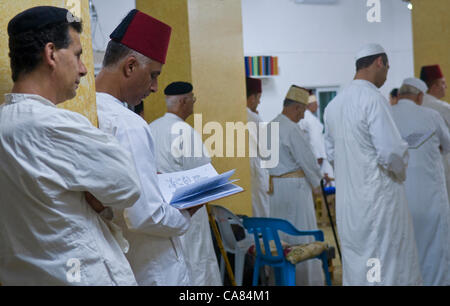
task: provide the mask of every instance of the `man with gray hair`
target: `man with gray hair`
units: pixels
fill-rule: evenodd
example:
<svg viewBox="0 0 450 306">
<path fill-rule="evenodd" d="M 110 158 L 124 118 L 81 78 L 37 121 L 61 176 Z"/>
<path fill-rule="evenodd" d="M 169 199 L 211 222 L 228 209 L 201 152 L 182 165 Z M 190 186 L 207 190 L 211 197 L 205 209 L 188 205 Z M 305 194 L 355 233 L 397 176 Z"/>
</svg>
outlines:
<svg viewBox="0 0 450 306">
<path fill-rule="evenodd" d="M 399 92 L 399 99 L 397 104 L 392 107 L 392 115 L 403 138 L 410 139 L 414 136 L 419 139 L 419 142 L 409 147 L 409 160 L 405 185 L 408 203 L 412 215 L 415 235 L 424 285 L 450 285 L 450 215 L 443 162 L 441 158 L 441 152 L 450 153 L 450 137 L 448 129 L 443 119 L 437 111 L 422 106 L 424 95 L 427 91 L 427 86 L 422 80 L 415 78 L 409 78 L 404 80 Z"/>
<path fill-rule="evenodd" d="M 285 219 L 292 223 L 298 230 L 313 230 L 318 229 L 312 194 L 313 190 L 317 193 L 320 187 L 320 182 L 322 175 L 318 164 L 308 140 L 298 124 L 303 117 L 308 103 L 309 91 L 292 84 L 284 100 L 282 113 L 273 119 L 271 123 L 279 124 L 279 153 L 280 159 L 277 166 L 269 169 L 270 217 Z M 296 264 L 296 285 L 313 285 L 318 286 L 324 284 L 324 277 L 319 259 L 314 259 Z M 312 237 L 297 237 L 280 233 L 281 239 L 292 245 L 312 242 Z M 272 135 L 271 130 L 275 124 L 268 124 L 268 135 Z"/>
<path fill-rule="evenodd" d="M 185 120 L 193 113 L 193 109 L 196 98 L 193 92 L 193 86 L 187 82 L 173 82 L 165 88 L 167 111 L 164 116 L 153 121 L 149 126 L 155 138 L 157 169 L 159 173 L 167 173 L 187 170 L 202 166 L 211 162 L 207 149 L 203 145 L 201 137 Z M 211 235 L 206 207 L 202 206 L 192 217 L 190 226 L 187 232 L 180 237 L 182 244 L 186 261 L 191 274 L 191 285 L 198 286 L 217 286 L 222 285 L 219 269 Z"/>
<path fill-rule="evenodd" d="M 103 68 L 96 79 L 97 103 L 100 129 L 115 136 L 123 147 L 130 153 L 135 163 L 142 189 L 142 194 L 138 201 L 130 208 L 116 212 L 117 223 L 124 229 L 125 238 L 129 240 L 130 248 L 127 257 L 132 267 L 139 285 L 191 285 L 190 278 L 184 258 L 179 237 L 187 231 L 190 223 L 190 217 L 197 209 L 181 211 L 164 202 L 158 184 L 154 142 L 148 124 L 138 115 L 123 106 L 123 101 L 134 107 L 152 92 L 157 92 L 157 79 L 161 72 L 167 53 L 171 28 L 158 20 L 137 10 L 132 10 L 113 32 L 105 54 Z"/>
</svg>

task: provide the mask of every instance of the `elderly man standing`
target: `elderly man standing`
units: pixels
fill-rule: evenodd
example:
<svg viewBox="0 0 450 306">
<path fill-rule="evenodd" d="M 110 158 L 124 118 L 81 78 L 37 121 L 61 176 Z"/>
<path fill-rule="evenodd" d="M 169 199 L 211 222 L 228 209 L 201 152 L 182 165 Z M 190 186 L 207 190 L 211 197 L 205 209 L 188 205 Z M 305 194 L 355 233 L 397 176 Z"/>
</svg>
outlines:
<svg viewBox="0 0 450 306">
<path fill-rule="evenodd" d="M 421 276 L 411 217 L 406 199 L 404 184 L 408 155 L 408 145 L 402 138 L 392 118 L 388 103 L 378 90 L 385 82 L 389 66 L 387 54 L 379 44 L 370 44 L 363 47 L 356 56 L 356 75 L 351 84 L 332 100 L 325 110 L 325 138 L 327 154 L 330 161 L 334 161 L 336 184 L 336 216 L 342 251 L 344 285 L 417 285 L 421 283 Z"/>
<path fill-rule="evenodd" d="M 86 199 L 94 196 L 106 206 L 118 208 L 130 207 L 140 197 L 139 185 L 132 161 L 114 138 L 98 130 L 83 115 L 56 107 L 56 105 L 75 97 L 80 80 L 88 72 L 81 59 L 82 49 L 79 37 L 83 26 L 65 9 L 47 6 L 30 8 L 16 16 L 8 24 L 9 43 L 13 86 L 12 93 L 6 95 L 5 103 L 0 106 L 0 282 L 5 285 L 136 285 L 132 270 L 121 249 L 111 233 L 107 223 L 97 212 L 104 216 L 104 206 L 91 207 Z"/>
<path fill-rule="evenodd" d="M 192 169 L 210 163 L 210 159 L 207 150 L 203 146 L 201 137 L 185 120 L 193 113 L 193 109 L 196 99 L 194 95 L 192 84 L 185 82 L 175 82 L 168 85 L 164 91 L 166 98 L 167 111 L 165 115 L 151 123 L 150 127 L 155 138 L 157 169 L 159 173 L 167 173 Z M 192 217 L 189 229 L 181 238 L 182 245 L 191 274 L 191 285 L 198 286 L 217 286 L 222 285 L 219 269 L 211 235 L 206 207 L 202 206 Z M 180 133 L 186 133 L 190 143 L 184 143 Z"/>
<path fill-rule="evenodd" d="M 155 156 L 155 146 L 148 124 L 138 115 L 123 106 L 122 101 L 132 106 L 138 105 L 149 93 L 157 91 L 157 79 L 165 62 L 171 31 L 169 26 L 137 10 L 131 10 L 110 36 L 111 40 L 108 44 L 103 63 L 103 67 L 96 79 L 97 103 L 100 129 L 115 136 L 121 144 L 132 156 L 137 170 L 143 193 L 134 206 L 116 214 L 119 223 L 124 230 L 125 237 L 129 240 L 130 248 L 127 257 L 132 267 L 139 285 L 191 285 L 188 271 L 181 247 L 180 236 L 186 232 L 190 223 L 190 216 L 195 210 L 180 211 L 165 202 L 158 187 L 157 170 Z"/>
<path fill-rule="evenodd" d="M 292 84 L 285 99 L 282 113 L 270 122 L 268 126 L 268 135 L 271 135 L 271 130 L 274 124 L 279 124 L 279 163 L 276 167 L 269 169 L 270 179 L 269 183 L 270 201 L 270 216 L 287 220 L 300 230 L 307 230 L 318 229 L 312 195 L 312 189 L 316 190 L 320 187 L 321 173 L 317 161 L 305 136 L 298 123 L 303 118 L 308 102 L 309 91 Z M 296 264 L 296 285 L 324 285 L 324 278 L 320 261 L 316 259 Z M 296 237 L 285 235 L 280 235 L 281 239 L 290 244 L 308 243 L 312 241 L 310 237 Z"/>
<path fill-rule="evenodd" d="M 310 95 L 308 101 L 307 108 L 305 112 L 304 117 L 299 123 L 300 126 L 305 133 L 315 156 L 323 174 L 326 177 L 334 177 L 333 170 L 331 166 L 327 160 L 326 156 L 323 131 L 323 125 L 318 118 L 314 115 L 317 111 L 318 107 L 318 103 L 316 95 Z"/>
<path fill-rule="evenodd" d="M 440 154 L 440 147 L 443 153 L 450 153 L 450 135 L 446 125 L 439 113 L 431 109 L 421 107 L 423 97 L 427 90 L 427 85 L 421 80 L 414 78 L 405 79 L 399 91 L 399 102 L 392 107 L 392 114 L 401 134 L 405 138 L 409 135 L 414 134 L 427 136 L 424 142 L 415 147 L 409 149 L 410 156 L 405 184 L 408 203 L 413 219 L 414 228 L 424 285 L 450 285 L 450 211 L 446 189 L 444 169 Z"/>
<path fill-rule="evenodd" d="M 259 125 L 262 121 L 258 113 L 257 108 L 259 104 L 262 91 L 261 80 L 247 77 L 246 80 L 247 102 L 247 115 L 248 121 L 256 124 L 256 130 L 250 129 L 249 130 L 250 145 L 254 148 L 257 155 L 254 157 L 250 157 L 252 201 L 252 212 L 254 217 L 269 217 L 269 196 L 268 194 L 269 174 L 267 169 L 261 167 L 261 159 L 259 155 L 258 140 Z"/>
<path fill-rule="evenodd" d="M 428 108 L 436 110 L 443 118 L 448 128 L 450 129 L 450 104 L 444 101 L 440 100 L 445 97 L 445 92 L 447 87 L 444 75 L 443 74 L 439 65 L 423 66 L 419 77 L 428 85 L 428 91 L 424 96 L 422 105 Z M 444 165 L 446 181 L 446 186 L 449 199 L 450 197 L 450 154 L 442 154 L 442 157 Z"/>
</svg>

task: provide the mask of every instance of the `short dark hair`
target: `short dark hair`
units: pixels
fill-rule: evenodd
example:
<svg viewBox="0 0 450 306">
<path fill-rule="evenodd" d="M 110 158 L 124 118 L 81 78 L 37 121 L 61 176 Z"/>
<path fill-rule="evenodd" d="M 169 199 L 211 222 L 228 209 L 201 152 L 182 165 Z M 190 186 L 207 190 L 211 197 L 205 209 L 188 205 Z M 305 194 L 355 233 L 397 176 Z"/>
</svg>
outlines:
<svg viewBox="0 0 450 306">
<path fill-rule="evenodd" d="M 134 107 L 134 112 L 137 114 L 141 114 L 139 113 L 143 112 L 144 108 L 143 107 L 143 101 L 140 102 L 140 103 L 135 106 Z"/>
<path fill-rule="evenodd" d="M 374 61 L 381 56 L 383 61 L 383 65 L 387 65 L 388 61 L 388 58 L 386 53 L 380 53 L 378 54 L 369 56 L 361 58 L 356 61 L 356 70 L 358 71 L 362 69 L 366 68 L 373 64 Z"/>
<path fill-rule="evenodd" d="M 110 40 L 108 44 L 106 49 L 104 58 L 102 63 L 103 67 L 113 66 L 117 64 L 127 57 L 132 55 L 136 57 L 139 62 L 144 64 L 150 62 L 151 59 L 144 55 L 128 47 L 123 44 L 113 40 Z"/>
<path fill-rule="evenodd" d="M 398 90 L 400 89 L 397 88 L 396 88 L 392 89 L 392 91 L 390 92 L 390 96 L 395 97 L 399 96 L 398 95 Z"/>
<path fill-rule="evenodd" d="M 124 58 L 125 57 L 129 55 L 131 51 L 131 49 L 124 45 L 120 43 L 113 40 L 110 40 L 107 46 L 104 57 L 103 62 L 103 67 L 106 67 L 114 65 Z"/>
<path fill-rule="evenodd" d="M 9 36 L 9 55 L 13 82 L 16 82 L 21 74 L 33 71 L 42 61 L 42 51 L 47 43 L 54 43 L 56 49 L 61 49 L 66 48 L 70 45 L 71 41 L 69 33 L 69 26 L 80 34 L 82 31 L 82 20 L 70 22 L 66 21 L 58 23 L 51 24 L 42 28 L 29 30 L 21 33 Z"/>
</svg>

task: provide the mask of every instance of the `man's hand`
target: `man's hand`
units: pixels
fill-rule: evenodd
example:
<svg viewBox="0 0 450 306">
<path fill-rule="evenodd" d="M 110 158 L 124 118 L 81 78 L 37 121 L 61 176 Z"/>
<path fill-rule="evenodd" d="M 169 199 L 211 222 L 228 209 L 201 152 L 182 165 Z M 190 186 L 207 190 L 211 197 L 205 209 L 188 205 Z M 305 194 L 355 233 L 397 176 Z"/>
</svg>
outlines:
<svg viewBox="0 0 450 306">
<path fill-rule="evenodd" d="M 85 192 L 85 198 L 89 205 L 98 213 L 102 212 L 105 208 L 102 203 L 95 198 L 91 193 L 87 192 Z"/>
<path fill-rule="evenodd" d="M 186 209 L 189 213 L 191 217 L 202 207 L 205 205 L 203 204 L 204 205 L 200 205 L 192 207 L 188 209 Z"/>
</svg>

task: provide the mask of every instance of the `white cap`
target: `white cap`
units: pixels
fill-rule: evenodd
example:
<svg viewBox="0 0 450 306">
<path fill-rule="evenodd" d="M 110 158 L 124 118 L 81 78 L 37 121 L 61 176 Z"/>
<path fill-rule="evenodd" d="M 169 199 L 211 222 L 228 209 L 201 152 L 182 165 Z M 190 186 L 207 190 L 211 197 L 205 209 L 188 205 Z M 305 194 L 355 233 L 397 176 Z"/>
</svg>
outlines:
<svg viewBox="0 0 450 306">
<path fill-rule="evenodd" d="M 356 61 L 362 58 L 378 54 L 385 53 L 387 53 L 386 52 L 382 46 L 378 44 L 372 43 L 366 45 L 359 50 L 355 58 Z"/>
<path fill-rule="evenodd" d="M 428 87 L 425 82 L 417 78 L 408 78 L 404 80 L 402 86 L 404 85 L 408 85 L 418 89 L 419 90 L 423 93 L 426 93 L 428 89 Z"/>
</svg>

